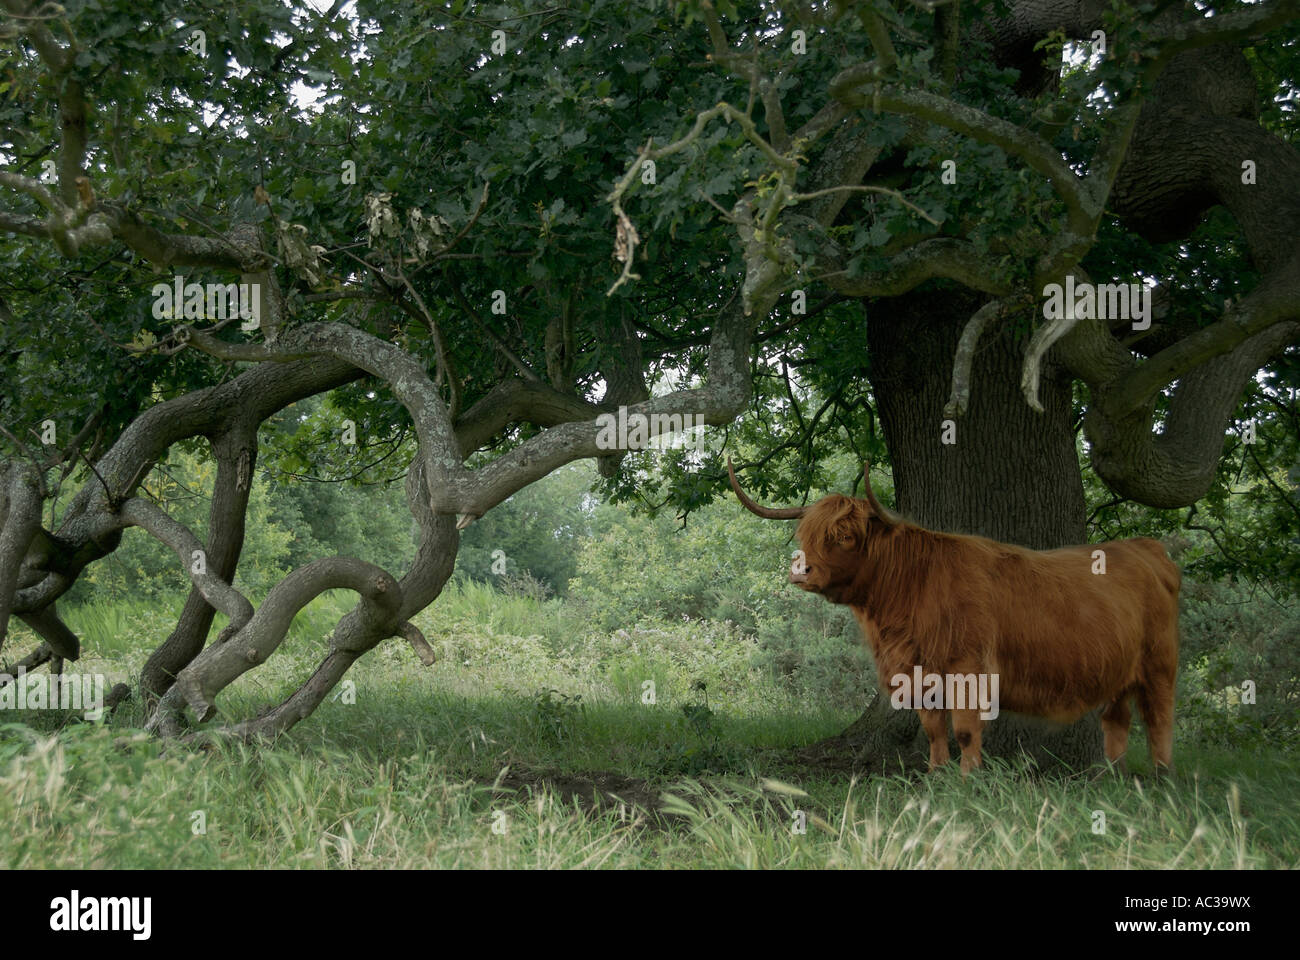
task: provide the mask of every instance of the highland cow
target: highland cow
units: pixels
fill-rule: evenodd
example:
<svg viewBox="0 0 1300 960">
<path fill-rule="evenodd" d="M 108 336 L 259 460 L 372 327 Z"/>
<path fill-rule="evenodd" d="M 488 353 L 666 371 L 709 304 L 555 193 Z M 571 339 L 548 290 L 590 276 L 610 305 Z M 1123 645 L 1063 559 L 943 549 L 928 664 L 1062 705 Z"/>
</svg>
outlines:
<svg viewBox="0 0 1300 960">
<path fill-rule="evenodd" d="M 1156 770 L 1172 768 L 1172 723 L 1178 656 L 1178 599 L 1181 575 L 1158 540 L 1141 538 L 1039 551 L 978 537 L 927 530 L 904 520 L 881 506 L 866 478 L 865 500 L 834 494 L 802 508 L 766 508 L 743 493 L 729 459 L 730 482 L 744 507 L 764 518 L 801 520 L 797 529 L 802 555 L 792 566 L 789 582 L 852 610 L 872 651 L 882 690 L 919 672 L 947 677 L 995 676 L 1000 708 L 1068 724 L 1100 706 L 1106 759 L 1122 766 L 1130 727 L 1130 700 L 1135 698 L 1148 732 L 1150 754 Z M 983 721 L 978 705 L 942 703 L 916 709 L 930 744 L 930 771 L 949 762 L 947 713 L 960 746 L 962 774 L 980 766 Z"/>
</svg>

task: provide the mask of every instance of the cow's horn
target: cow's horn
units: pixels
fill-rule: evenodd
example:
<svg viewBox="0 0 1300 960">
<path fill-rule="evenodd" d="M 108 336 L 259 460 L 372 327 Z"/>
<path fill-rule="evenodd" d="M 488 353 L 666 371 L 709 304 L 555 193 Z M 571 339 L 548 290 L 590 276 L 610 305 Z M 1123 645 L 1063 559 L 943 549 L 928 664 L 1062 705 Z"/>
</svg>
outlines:
<svg viewBox="0 0 1300 960">
<path fill-rule="evenodd" d="M 731 485 L 741 503 L 750 511 L 761 517 L 772 519 L 794 519 L 801 518 L 807 511 L 809 507 L 773 508 L 763 507 L 751 499 L 741 488 L 738 482 L 730 455 L 727 462 Z"/>
<path fill-rule="evenodd" d="M 878 500 L 872 488 L 869 475 L 870 465 L 868 461 L 864 466 L 863 471 L 866 499 L 874 514 L 888 526 L 895 526 L 899 521 L 897 516 L 883 507 Z"/>
</svg>

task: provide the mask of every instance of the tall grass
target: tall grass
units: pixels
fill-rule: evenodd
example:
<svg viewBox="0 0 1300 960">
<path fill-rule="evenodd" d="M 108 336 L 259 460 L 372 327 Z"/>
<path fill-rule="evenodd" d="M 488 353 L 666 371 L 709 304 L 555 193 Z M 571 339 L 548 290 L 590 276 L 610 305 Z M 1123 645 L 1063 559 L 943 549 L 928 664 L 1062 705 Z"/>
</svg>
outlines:
<svg viewBox="0 0 1300 960">
<path fill-rule="evenodd" d="M 995 760 L 965 781 L 954 768 L 929 777 L 854 777 L 797 765 L 789 749 L 838 732 L 854 718 L 853 710 L 823 708 L 810 696 L 793 697 L 754 661 L 762 654 L 754 638 L 712 620 L 648 624 L 612 633 L 594 630 L 577 605 L 497 594 L 486 586 L 454 583 L 418 621 L 441 658 L 426 669 L 400 640 L 384 643 L 349 671 L 352 695 L 329 698 L 313 716 L 268 748 L 225 743 L 208 752 L 163 746 L 140 732 L 144 709 L 129 701 L 104 725 L 55 712 L 6 713 L 0 725 L 0 866 L 188 867 L 1004 867 L 1009 868 L 1300 867 L 1300 808 L 1294 789 L 1298 763 L 1294 753 L 1204 750 L 1180 729 L 1174 750 L 1180 773 L 1170 780 L 1082 776 L 1047 779 Z M 305 607 L 276 655 L 223 692 L 217 702 L 223 719 L 246 717 L 297 688 L 326 651 L 325 638 L 355 597 L 335 591 Z M 88 661 L 123 676 L 132 676 L 171 627 L 178 603 L 68 608 L 67 619 L 84 639 Z M 606 799 L 594 807 L 571 796 L 580 780 Z M 632 785 L 655 812 L 628 803 L 617 784 Z M 1139 727 L 1130 750 L 1138 769 L 1144 748 Z M 654 703 L 645 702 L 645 680 L 655 680 Z M 9 639 L 15 647 L 35 640 L 24 634 Z"/>
</svg>

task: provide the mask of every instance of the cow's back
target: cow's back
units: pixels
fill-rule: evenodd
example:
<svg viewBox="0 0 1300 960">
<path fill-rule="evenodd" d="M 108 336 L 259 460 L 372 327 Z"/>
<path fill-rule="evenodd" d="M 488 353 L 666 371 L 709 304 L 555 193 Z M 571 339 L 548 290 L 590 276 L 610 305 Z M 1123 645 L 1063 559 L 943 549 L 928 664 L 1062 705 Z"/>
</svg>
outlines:
<svg viewBox="0 0 1300 960">
<path fill-rule="evenodd" d="M 1181 575 L 1158 541 L 1143 538 L 1061 548 L 1047 552 L 1005 547 L 998 564 L 1003 571 L 991 570 L 986 587 L 994 598 L 992 608 L 999 622 L 989 660 L 1000 676 L 1003 708 L 1069 721 L 1140 683 L 1154 660 L 1164 669 L 1177 655 L 1177 596 Z"/>
</svg>

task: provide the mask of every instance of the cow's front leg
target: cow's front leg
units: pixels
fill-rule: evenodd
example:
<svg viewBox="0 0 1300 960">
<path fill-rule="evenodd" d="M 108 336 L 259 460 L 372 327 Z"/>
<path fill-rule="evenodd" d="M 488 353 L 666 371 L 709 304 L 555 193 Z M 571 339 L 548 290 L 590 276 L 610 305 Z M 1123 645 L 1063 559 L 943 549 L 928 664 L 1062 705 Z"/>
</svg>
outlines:
<svg viewBox="0 0 1300 960">
<path fill-rule="evenodd" d="M 928 738 L 930 750 L 929 771 L 932 772 L 949 762 L 947 712 L 943 710 L 920 709 L 917 711 L 922 726 Z"/>
<path fill-rule="evenodd" d="M 982 727 L 984 722 L 980 716 L 980 709 L 953 710 L 953 729 L 961 751 L 961 769 L 964 777 L 972 770 L 982 767 L 981 742 Z"/>
</svg>

